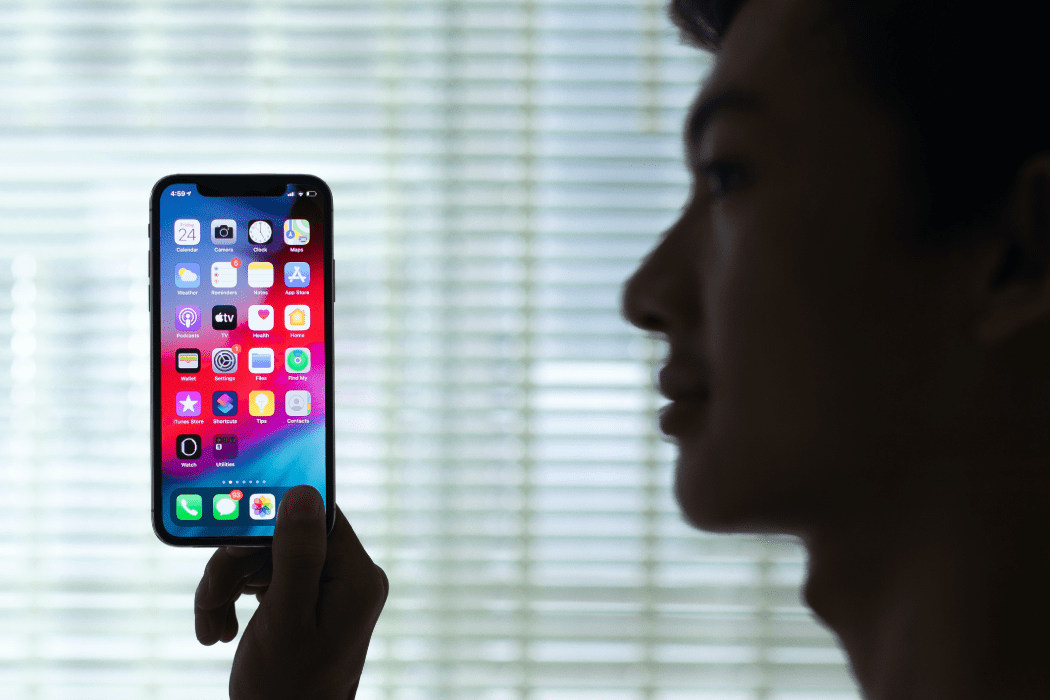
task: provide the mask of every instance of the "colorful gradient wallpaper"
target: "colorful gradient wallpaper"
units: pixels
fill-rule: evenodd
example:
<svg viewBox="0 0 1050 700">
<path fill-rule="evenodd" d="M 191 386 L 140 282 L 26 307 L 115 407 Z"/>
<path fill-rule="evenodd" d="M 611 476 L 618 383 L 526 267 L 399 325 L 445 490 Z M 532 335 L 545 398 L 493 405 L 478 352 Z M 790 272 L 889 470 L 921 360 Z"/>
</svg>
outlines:
<svg viewBox="0 0 1050 700">
<path fill-rule="evenodd" d="M 271 197 L 205 197 L 191 184 L 167 186 L 160 196 L 159 268 L 151 282 L 154 295 L 159 293 L 160 348 L 159 355 L 160 389 L 154 398 L 161 441 L 163 528 L 178 537 L 272 536 L 277 505 L 287 489 L 307 482 L 326 495 L 325 265 L 326 218 L 321 197 L 310 198 L 299 194 Z"/>
</svg>

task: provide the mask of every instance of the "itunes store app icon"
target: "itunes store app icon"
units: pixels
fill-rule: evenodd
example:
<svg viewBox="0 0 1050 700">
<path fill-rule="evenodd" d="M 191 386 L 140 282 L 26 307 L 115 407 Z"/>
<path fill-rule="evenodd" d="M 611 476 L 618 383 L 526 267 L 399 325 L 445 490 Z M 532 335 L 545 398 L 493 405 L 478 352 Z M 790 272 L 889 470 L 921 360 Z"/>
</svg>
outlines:
<svg viewBox="0 0 1050 700">
<path fill-rule="evenodd" d="M 273 307 L 269 305 L 254 305 L 249 307 L 248 324 L 250 330 L 259 331 L 268 331 L 274 329 L 274 314 Z"/>
<path fill-rule="evenodd" d="M 185 305 L 183 306 L 176 306 L 175 313 L 176 326 L 178 330 L 193 331 L 198 331 L 201 327 L 201 316 L 200 307 L 195 305 Z"/>
</svg>

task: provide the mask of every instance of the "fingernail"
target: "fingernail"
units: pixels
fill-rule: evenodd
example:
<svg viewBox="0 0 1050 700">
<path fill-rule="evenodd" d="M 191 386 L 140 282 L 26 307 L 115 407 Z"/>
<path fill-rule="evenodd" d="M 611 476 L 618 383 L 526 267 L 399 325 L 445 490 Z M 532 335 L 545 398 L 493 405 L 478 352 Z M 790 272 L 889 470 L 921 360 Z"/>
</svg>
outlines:
<svg viewBox="0 0 1050 700">
<path fill-rule="evenodd" d="M 319 493 L 311 487 L 296 487 L 285 494 L 280 507 L 280 514 L 283 518 L 296 521 L 307 521 L 324 516 L 324 505 Z"/>
</svg>

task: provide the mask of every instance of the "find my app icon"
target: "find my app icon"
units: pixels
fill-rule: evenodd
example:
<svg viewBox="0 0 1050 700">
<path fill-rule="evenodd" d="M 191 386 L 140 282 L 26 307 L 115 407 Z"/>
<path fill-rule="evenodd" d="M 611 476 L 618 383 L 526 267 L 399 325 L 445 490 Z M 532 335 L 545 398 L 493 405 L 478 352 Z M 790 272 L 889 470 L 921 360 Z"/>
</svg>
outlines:
<svg viewBox="0 0 1050 700">
<path fill-rule="evenodd" d="M 305 348 L 288 348 L 286 351 L 286 371 L 290 373 L 301 373 L 309 371 L 311 363 L 311 358 L 309 349 Z"/>
</svg>

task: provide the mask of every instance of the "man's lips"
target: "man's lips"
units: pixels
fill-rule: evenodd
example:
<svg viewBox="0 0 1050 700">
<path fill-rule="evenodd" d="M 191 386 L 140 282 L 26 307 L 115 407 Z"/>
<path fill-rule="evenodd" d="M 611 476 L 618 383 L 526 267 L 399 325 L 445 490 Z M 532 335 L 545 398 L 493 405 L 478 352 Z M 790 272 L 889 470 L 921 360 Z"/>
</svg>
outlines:
<svg viewBox="0 0 1050 700">
<path fill-rule="evenodd" d="M 701 369 L 686 369 L 669 363 L 659 373 L 659 390 L 662 395 L 673 401 L 695 401 L 706 400 L 710 394 L 707 372 Z"/>
<path fill-rule="evenodd" d="M 673 402 L 660 410 L 659 421 L 661 431 L 667 436 L 680 436 L 699 430 L 710 395 L 709 375 L 703 364 L 691 362 L 685 365 L 671 361 L 659 373 L 659 392 Z"/>
</svg>

